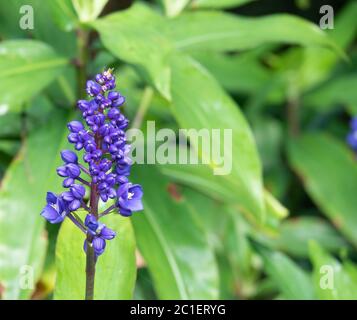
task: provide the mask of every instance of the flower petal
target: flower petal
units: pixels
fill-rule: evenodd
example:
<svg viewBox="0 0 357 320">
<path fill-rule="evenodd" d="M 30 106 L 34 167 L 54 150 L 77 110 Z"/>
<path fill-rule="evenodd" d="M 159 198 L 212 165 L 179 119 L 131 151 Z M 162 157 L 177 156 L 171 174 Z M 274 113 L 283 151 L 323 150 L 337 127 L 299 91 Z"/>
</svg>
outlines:
<svg viewBox="0 0 357 320">
<path fill-rule="evenodd" d="M 104 226 L 101 231 L 100 233 L 100 237 L 104 239 L 109 240 L 113 239 L 116 235 L 116 234 L 112 229 L 108 228 L 105 226 Z"/>
<path fill-rule="evenodd" d="M 95 253 L 95 254 L 99 256 L 100 255 L 104 252 L 106 245 L 106 244 L 105 240 L 99 237 L 95 237 L 92 243 Z"/>
<path fill-rule="evenodd" d="M 49 204 L 56 204 L 57 200 L 57 195 L 51 192 L 47 192 L 46 201 Z"/>
<path fill-rule="evenodd" d="M 52 206 L 48 205 L 46 205 L 43 210 L 42 209 L 41 216 L 42 216 L 51 223 L 53 224 L 58 223 L 63 221 L 64 217 L 61 216 L 58 211 L 55 210 Z"/>
</svg>

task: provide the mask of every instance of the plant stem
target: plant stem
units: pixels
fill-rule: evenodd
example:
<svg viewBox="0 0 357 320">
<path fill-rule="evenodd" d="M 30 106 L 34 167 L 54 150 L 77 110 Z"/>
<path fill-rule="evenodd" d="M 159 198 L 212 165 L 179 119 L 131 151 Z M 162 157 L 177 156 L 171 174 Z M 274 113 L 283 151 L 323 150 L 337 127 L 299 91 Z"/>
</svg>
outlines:
<svg viewBox="0 0 357 320">
<path fill-rule="evenodd" d="M 295 137 L 299 135 L 300 131 L 300 122 L 299 101 L 299 94 L 295 87 L 294 83 L 290 83 L 288 88 L 287 111 L 288 132 L 291 137 Z"/>
<path fill-rule="evenodd" d="M 143 120 L 152 100 L 154 91 L 151 87 L 147 86 L 146 86 L 144 90 L 142 98 L 139 107 L 132 124 L 131 128 L 139 129 L 141 127 L 142 123 Z"/>
<path fill-rule="evenodd" d="M 77 177 L 77 180 L 81 182 L 89 187 L 90 187 L 90 183 L 87 181 L 79 177 Z"/>
<path fill-rule="evenodd" d="M 98 218 L 100 218 L 112 212 L 116 207 L 117 206 L 113 205 L 111 206 L 104 211 L 100 214 L 99 213 Z"/>
<path fill-rule="evenodd" d="M 87 240 L 86 261 L 86 285 L 85 300 L 93 300 L 94 294 L 95 269 L 96 259 L 93 247 L 92 246 L 93 236 L 88 232 L 86 242 Z M 91 185 L 90 204 L 91 212 L 97 219 L 98 215 L 98 203 L 99 199 L 96 184 L 92 181 Z"/>
<path fill-rule="evenodd" d="M 78 99 L 84 98 L 85 96 L 85 90 L 84 90 L 86 82 L 87 76 L 86 72 L 86 68 L 88 60 L 88 52 L 87 48 L 88 48 L 89 33 L 88 31 L 83 29 L 84 28 L 79 28 L 77 31 L 77 46 L 78 50 L 77 67 L 77 95 Z"/>
<path fill-rule="evenodd" d="M 300 131 L 300 121 L 299 116 L 300 118 L 299 111 L 299 104 L 298 99 L 293 98 L 295 99 L 291 99 L 288 101 L 287 110 L 287 117 L 289 132 L 290 136 L 298 136 Z"/>
<path fill-rule="evenodd" d="M 80 27 L 77 31 L 77 45 L 78 49 L 77 70 L 77 84 L 78 88 L 77 95 L 78 99 L 85 98 L 85 86 L 87 77 L 86 70 L 88 59 L 88 49 L 89 32 Z M 87 244 L 86 257 L 86 279 L 85 300 L 93 300 L 94 296 L 95 269 L 96 259 L 93 247 L 92 245 L 93 237 L 91 234 L 87 233 L 86 244 Z M 99 198 L 96 185 L 91 181 L 90 187 L 91 191 L 90 198 L 90 206 L 91 212 L 96 218 L 98 215 L 98 204 Z"/>
<path fill-rule="evenodd" d="M 82 223 L 76 219 L 77 218 L 70 213 L 68 213 L 67 216 L 80 230 L 86 234 L 86 230 Z"/>
<path fill-rule="evenodd" d="M 86 258 L 86 283 L 85 300 L 93 300 L 94 296 L 94 290 L 95 270 L 95 255 L 94 250 L 91 244 L 92 240 L 92 239 L 88 240 L 91 236 L 87 235 L 87 248 L 86 253 L 87 251 Z"/>
</svg>

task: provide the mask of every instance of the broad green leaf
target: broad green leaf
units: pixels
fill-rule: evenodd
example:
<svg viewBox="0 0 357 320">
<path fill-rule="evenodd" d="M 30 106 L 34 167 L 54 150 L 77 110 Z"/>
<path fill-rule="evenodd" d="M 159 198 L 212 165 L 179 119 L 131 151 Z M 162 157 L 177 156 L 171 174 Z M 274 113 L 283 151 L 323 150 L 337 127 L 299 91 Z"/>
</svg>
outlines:
<svg viewBox="0 0 357 320">
<path fill-rule="evenodd" d="M 133 223 L 139 249 L 145 260 L 153 279 L 156 292 L 160 299 L 218 299 L 218 271 L 213 251 L 208 242 L 206 234 L 196 222 L 196 217 L 204 215 L 204 212 L 199 212 L 201 204 L 192 198 L 188 201 L 185 196 L 175 189 L 174 185 L 167 179 L 153 166 L 135 166 L 132 180 L 143 185 L 144 193 L 144 212 L 133 215 Z"/>
<path fill-rule="evenodd" d="M 59 152 L 65 125 L 66 116 L 61 112 L 54 112 L 47 124 L 34 130 L 25 141 L 19 153 L 8 169 L 2 183 L 0 193 L 0 224 L 1 228 L 0 237 L 0 283 L 4 290 L 2 294 L 4 299 L 24 299 L 29 297 L 34 288 L 35 282 L 28 287 L 20 288 L 22 276 L 27 273 L 34 276 L 34 282 L 38 279 L 41 273 L 46 247 L 46 234 L 44 230 L 45 220 L 39 215 L 45 203 L 46 192 L 50 189 L 56 191 L 61 185 L 60 179 L 56 175 L 55 168 L 60 162 Z"/>
<path fill-rule="evenodd" d="M 66 32 L 57 25 L 58 16 L 62 11 L 62 7 L 65 7 L 68 0 L 56 0 L 52 1 L 32 0 L 13 0 L 6 2 L 0 2 L 0 34 L 2 34 L 5 40 L 7 39 L 23 37 L 24 38 L 29 36 L 32 38 L 45 42 L 56 50 L 57 53 L 62 54 L 68 57 L 74 57 L 76 54 L 76 37 L 75 33 Z M 31 11 L 24 13 L 21 8 L 27 9 L 32 7 L 33 17 L 33 29 L 23 29 L 19 27 L 19 23 L 28 22 L 31 18 Z"/>
<path fill-rule="evenodd" d="M 249 53 L 244 53 L 235 55 L 231 55 L 219 53 L 199 51 L 192 56 L 201 63 L 217 80 L 226 90 L 236 93 L 250 94 L 254 94 L 258 91 L 269 81 L 270 81 L 271 75 L 270 71 L 262 65 L 259 58 Z"/>
<path fill-rule="evenodd" d="M 357 94 L 356 90 L 357 82 L 357 78 L 355 74 L 347 74 L 345 75 L 337 76 L 333 78 L 320 87 L 308 94 L 303 98 L 304 105 L 311 107 L 313 107 L 317 110 L 322 111 L 326 111 L 331 110 L 331 108 L 337 105 L 341 104 L 349 109 L 356 110 L 357 100 Z"/>
<path fill-rule="evenodd" d="M 209 167 L 203 164 L 195 165 L 191 164 L 183 165 L 177 164 L 175 165 L 161 165 L 160 168 L 161 172 L 179 182 L 195 188 L 203 193 L 208 195 L 214 199 L 217 199 L 233 207 L 245 216 L 250 223 L 268 233 L 276 233 L 279 221 L 288 215 L 287 209 L 280 204 L 268 191 L 264 190 L 264 195 L 263 195 L 265 207 L 266 219 L 265 223 L 260 223 L 248 212 L 239 209 L 241 208 L 241 204 L 237 198 L 236 192 L 233 192 L 226 180 L 225 176 L 221 176 L 213 175 Z"/>
<path fill-rule="evenodd" d="M 80 21 L 84 23 L 88 22 L 93 21 L 99 16 L 106 4 L 107 4 L 108 0 L 72 0 L 73 6 L 74 7 L 76 11 Z"/>
<path fill-rule="evenodd" d="M 242 50 L 251 49 L 264 44 L 270 43 L 293 44 L 305 46 L 321 46 L 340 51 L 332 40 L 317 26 L 309 22 L 297 17 L 285 14 L 278 14 L 256 18 L 243 17 L 216 11 L 199 11 L 193 12 L 185 13 L 169 21 L 167 35 L 174 40 L 175 44 L 178 49 L 189 50 L 206 50 L 221 51 Z"/>
<path fill-rule="evenodd" d="M 357 300 L 357 266 L 347 261 L 342 263 L 330 255 L 319 246 L 316 242 L 312 241 L 309 247 L 310 256 L 313 264 L 313 276 L 315 291 L 319 299 L 328 300 Z"/>
<path fill-rule="evenodd" d="M 25 37 L 25 30 L 19 27 L 19 19 L 21 18 L 20 9 L 19 4 L 20 6 L 20 0 L 15 0 L 10 2 L 0 2 L 0 34 L 3 39 L 10 38 L 14 38 Z"/>
<path fill-rule="evenodd" d="M 286 255 L 276 251 L 270 251 L 259 246 L 258 251 L 263 258 L 264 268 L 268 275 L 276 285 L 283 296 L 286 299 L 309 300 L 314 299 L 314 292 L 312 280 L 308 274 Z"/>
<path fill-rule="evenodd" d="M 67 60 L 58 56 L 52 49 L 52 48 L 41 42 L 32 40 L 10 40 L 0 43 L 0 108 L 3 113 L 9 110 L 14 111 L 18 111 L 23 103 L 27 101 L 38 93 L 56 78 L 67 64 Z"/>
<path fill-rule="evenodd" d="M 239 288 L 240 294 L 244 297 L 251 295 L 253 286 L 256 279 L 257 273 L 253 266 L 254 253 L 251 245 L 248 239 L 251 228 L 239 213 L 234 210 L 230 209 L 228 211 L 229 215 L 229 219 L 226 224 L 226 229 L 223 235 L 224 248 L 220 253 L 226 256 L 236 283 L 239 283 L 240 289 Z"/>
<path fill-rule="evenodd" d="M 19 148 L 19 141 L 11 139 L 0 139 L 0 152 L 2 152 L 9 155 L 15 155 L 16 153 Z"/>
<path fill-rule="evenodd" d="M 163 3 L 165 10 L 165 12 L 167 16 L 172 17 L 177 15 L 181 13 L 190 1 L 191 0 L 159 0 Z"/>
<path fill-rule="evenodd" d="M 308 244 L 310 240 L 314 240 L 321 244 L 327 251 L 337 252 L 342 248 L 348 247 L 348 245 L 344 239 L 339 235 L 333 227 L 324 220 L 320 218 L 311 216 L 301 216 L 303 217 L 289 219 L 282 222 L 280 229 L 280 233 L 278 237 L 269 241 L 274 249 L 286 252 L 288 254 L 300 257 L 308 257 Z"/>
<path fill-rule="evenodd" d="M 170 98 L 170 69 L 168 65 L 169 54 L 172 50 L 172 46 L 169 40 L 163 36 L 163 30 L 165 26 L 165 21 L 163 17 L 153 11 L 143 4 L 137 3 L 128 9 L 121 12 L 111 14 L 93 22 L 91 25 L 99 32 L 101 39 L 105 47 L 118 58 L 123 60 L 138 67 L 145 77 L 147 81 L 151 82 L 165 98 Z"/>
<path fill-rule="evenodd" d="M 117 214 L 112 214 L 101 219 L 103 222 L 118 234 L 115 238 L 107 242 L 106 251 L 97 259 L 94 292 L 94 300 L 109 300 L 130 299 L 132 298 L 136 276 L 135 251 L 135 239 L 130 219 L 121 216 Z M 61 227 L 58 237 L 56 249 L 56 259 L 57 275 L 54 298 L 58 300 L 80 300 L 84 299 L 85 291 L 85 267 L 86 257 L 83 248 L 85 236 L 69 219 L 65 219 Z M 85 214 L 80 214 L 84 220 Z"/>
<path fill-rule="evenodd" d="M 300 60 L 300 65 L 297 71 L 300 83 L 301 89 L 306 90 L 321 82 L 327 78 L 339 60 L 339 58 L 333 51 L 320 47 L 308 47 L 301 50 L 304 50 L 303 56 Z M 357 14 L 357 2 L 349 2 L 337 15 L 334 28 L 326 31 L 327 35 L 339 46 L 344 49 L 347 49 L 353 41 L 357 30 L 357 23 L 355 18 Z M 325 95 L 330 96 L 328 88 L 326 88 Z M 321 102 L 321 106 L 324 104 L 325 98 Z"/>
<path fill-rule="evenodd" d="M 355 245 L 357 245 L 357 236 L 356 232 L 357 224 L 357 217 L 356 213 L 357 203 L 357 198 L 354 191 L 357 190 L 357 164 L 355 158 L 343 141 L 337 141 L 333 138 L 322 134 L 310 134 L 290 142 L 288 148 L 290 161 L 295 170 L 299 175 L 303 182 L 306 190 L 322 211 L 343 234 Z"/>
<path fill-rule="evenodd" d="M 171 66 L 172 70 L 171 86 L 172 90 L 172 111 L 181 128 L 201 130 L 212 136 L 212 129 L 220 129 L 218 138 L 214 145 L 223 157 L 220 164 L 217 159 L 212 159 L 209 149 L 202 148 L 199 153 L 201 159 L 213 169 L 209 175 L 221 174 L 226 189 L 230 190 L 231 196 L 236 198 L 241 207 L 259 222 L 264 221 L 264 205 L 261 175 L 261 166 L 252 134 L 248 124 L 235 102 L 227 95 L 212 76 L 196 62 L 183 56 L 178 56 L 173 59 Z M 190 144 L 198 151 L 199 139 L 190 138 Z M 206 139 L 205 143 L 211 143 Z"/>
<path fill-rule="evenodd" d="M 255 0 L 192 0 L 191 4 L 192 8 L 222 8 L 237 7 L 246 4 L 250 2 L 257 1 Z"/>
<path fill-rule="evenodd" d="M 78 23 L 78 19 L 74 8 L 71 0 L 54 0 L 49 2 L 50 7 L 51 6 L 53 17 L 55 22 L 59 27 L 65 31 L 70 31 L 74 29 L 76 27 Z"/>
<path fill-rule="evenodd" d="M 21 0 L 21 1 L 32 5 L 35 13 L 35 27 L 33 31 L 34 37 L 39 40 L 45 42 L 52 47 L 56 52 L 69 58 L 75 58 L 77 54 L 77 40 L 75 32 L 69 32 L 66 30 L 61 29 L 58 15 L 60 14 L 59 10 L 62 14 L 62 8 L 66 6 L 66 0 L 56 1 L 49 1 L 45 2 L 41 0 L 31 0 L 30 2 L 26 0 Z"/>
</svg>

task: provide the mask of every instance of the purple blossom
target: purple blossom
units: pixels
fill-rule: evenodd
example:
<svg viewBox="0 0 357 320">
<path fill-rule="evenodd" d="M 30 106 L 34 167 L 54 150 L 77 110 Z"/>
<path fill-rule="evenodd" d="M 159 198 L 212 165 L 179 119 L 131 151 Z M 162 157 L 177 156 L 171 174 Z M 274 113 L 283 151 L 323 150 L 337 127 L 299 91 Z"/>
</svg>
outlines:
<svg viewBox="0 0 357 320">
<path fill-rule="evenodd" d="M 68 163 L 72 163 L 76 164 L 78 162 L 78 158 L 76 154 L 72 151 L 68 150 L 64 150 L 62 151 L 61 152 L 61 157 L 64 162 L 68 164 Z"/>
<path fill-rule="evenodd" d="M 82 153 L 82 163 L 78 154 L 70 150 L 63 150 L 60 155 L 64 163 L 57 170 L 57 174 L 64 178 L 62 185 L 67 190 L 58 195 L 48 192 L 47 197 L 47 204 L 40 214 L 51 223 L 61 223 L 67 215 L 74 221 L 87 236 L 85 247 L 89 244 L 94 249 L 96 256 L 102 255 L 106 246 L 106 241 L 115 238 L 115 232 L 98 221 L 101 216 L 110 212 L 115 208 L 118 213 L 124 216 L 130 216 L 133 212 L 143 210 L 142 200 L 143 192 L 141 186 L 129 182 L 130 169 L 132 162 L 129 156 L 130 147 L 127 143 L 125 132 L 129 122 L 119 108 L 125 103 L 125 99 L 118 91 L 112 91 L 116 85 L 115 77 L 110 68 L 102 73 L 95 76 L 95 80 L 89 80 L 86 84 L 86 91 L 91 98 L 87 100 L 79 100 L 76 105 L 81 112 L 83 119 L 70 121 L 67 125 L 69 131 L 68 142 L 74 145 L 74 149 Z M 88 211 L 84 224 L 77 220 L 77 216 L 70 213 L 81 208 Z M 116 204 L 110 207 L 101 214 L 97 210 L 99 201 L 106 202 L 110 199 Z M 87 199 L 86 195 L 90 198 L 90 203 Z M 94 198 L 96 203 L 91 203 Z"/>
<path fill-rule="evenodd" d="M 143 195 L 142 187 L 138 184 L 134 184 L 127 182 L 129 183 L 122 184 L 117 191 L 117 195 L 118 199 L 117 204 L 121 214 L 125 216 L 129 216 L 133 214 L 131 212 L 143 210 L 143 207 L 141 199 Z"/>
<path fill-rule="evenodd" d="M 106 240 L 110 240 L 114 238 L 117 234 L 112 230 L 106 227 L 105 224 L 99 222 L 93 215 L 89 214 L 86 217 L 85 221 L 85 225 L 87 228 L 87 233 L 88 233 L 93 237 L 92 244 L 94 251 L 97 257 L 103 253 L 106 246 Z M 87 240 L 85 240 L 84 245 L 84 250 L 87 251 Z"/>
<path fill-rule="evenodd" d="M 51 192 L 48 192 L 46 198 L 47 204 L 44 208 L 41 213 L 42 216 L 51 223 L 54 224 L 62 222 L 68 212 L 68 210 L 66 202 L 60 197 Z"/>
</svg>

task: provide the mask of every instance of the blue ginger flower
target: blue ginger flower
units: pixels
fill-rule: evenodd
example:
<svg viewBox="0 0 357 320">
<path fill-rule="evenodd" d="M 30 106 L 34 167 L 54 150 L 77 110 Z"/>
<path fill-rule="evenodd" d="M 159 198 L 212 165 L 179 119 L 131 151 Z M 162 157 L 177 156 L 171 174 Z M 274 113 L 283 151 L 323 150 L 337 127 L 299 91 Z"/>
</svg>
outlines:
<svg viewBox="0 0 357 320">
<path fill-rule="evenodd" d="M 119 108 L 125 103 L 125 98 L 118 91 L 114 91 L 116 80 L 111 68 L 95 76 L 95 80 L 89 80 L 86 84 L 86 92 L 90 96 L 90 100 L 79 100 L 76 105 L 82 114 L 83 121 L 76 120 L 70 121 L 67 125 L 69 131 L 68 138 L 69 143 L 73 144 L 76 151 L 82 153 L 83 164 L 79 158 L 79 154 L 70 150 L 63 150 L 60 155 L 64 164 L 57 168 L 57 174 L 64 179 L 62 184 L 67 190 L 58 195 L 48 191 L 46 205 L 40 214 L 51 223 L 61 223 L 67 215 L 87 236 L 84 247 L 92 246 L 97 257 L 105 251 L 106 241 L 115 238 L 115 232 L 98 221 L 101 217 L 114 211 L 124 216 L 130 216 L 134 212 L 143 210 L 142 199 L 143 191 L 140 185 L 131 183 L 129 179 L 132 162 L 129 156 L 131 146 L 127 144 L 125 132 L 129 122 Z M 97 212 L 99 200 L 105 203 L 110 199 L 115 203 L 101 213 Z M 71 214 L 80 208 L 88 212 L 84 223 L 77 220 L 77 215 Z M 86 193 L 91 200 L 88 204 Z M 94 204 L 91 199 L 95 199 Z"/>
<path fill-rule="evenodd" d="M 114 238 L 117 234 L 112 230 L 106 227 L 105 224 L 99 222 L 93 215 L 89 214 L 86 217 L 85 222 L 85 226 L 86 226 L 88 231 L 87 232 L 93 236 L 92 246 L 96 255 L 97 256 L 101 255 L 104 251 L 106 246 L 106 240 L 110 240 Z M 84 244 L 84 250 L 87 251 L 87 241 L 85 241 Z"/>
</svg>

